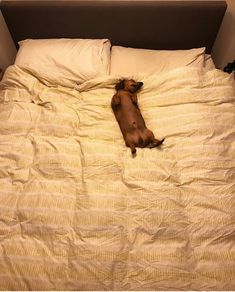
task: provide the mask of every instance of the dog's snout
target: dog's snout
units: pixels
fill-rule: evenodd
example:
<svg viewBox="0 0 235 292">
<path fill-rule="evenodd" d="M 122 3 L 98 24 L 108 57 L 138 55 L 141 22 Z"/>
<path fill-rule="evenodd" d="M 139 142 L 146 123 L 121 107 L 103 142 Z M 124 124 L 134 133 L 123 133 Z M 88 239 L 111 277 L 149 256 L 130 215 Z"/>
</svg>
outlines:
<svg viewBox="0 0 235 292">
<path fill-rule="evenodd" d="M 143 86 L 143 82 L 136 82 L 135 85 L 136 87 L 140 87 Z"/>
<path fill-rule="evenodd" d="M 131 86 L 133 86 L 133 87 L 137 88 L 141 88 L 143 86 L 143 82 L 137 82 Z"/>
</svg>

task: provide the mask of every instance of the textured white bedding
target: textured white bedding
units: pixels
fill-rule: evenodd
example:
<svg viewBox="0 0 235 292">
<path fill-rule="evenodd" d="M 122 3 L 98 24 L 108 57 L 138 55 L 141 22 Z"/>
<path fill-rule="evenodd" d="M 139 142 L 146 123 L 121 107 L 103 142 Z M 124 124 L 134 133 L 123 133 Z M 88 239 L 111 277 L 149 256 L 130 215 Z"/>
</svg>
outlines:
<svg viewBox="0 0 235 292">
<path fill-rule="evenodd" d="M 157 137 L 166 137 L 163 149 L 138 149 L 134 159 L 126 147 L 110 106 L 117 79 L 111 76 L 91 80 L 74 89 L 61 86 L 50 87 L 34 76 L 15 65 L 8 69 L 0 86 L 0 290 L 19 290 L 235 290 L 235 284 L 235 203 L 235 89 L 232 77 L 218 70 L 207 71 L 203 69 L 187 68 L 176 69 L 163 75 L 135 76 L 145 84 L 138 96 L 139 104 L 147 125 Z"/>
</svg>

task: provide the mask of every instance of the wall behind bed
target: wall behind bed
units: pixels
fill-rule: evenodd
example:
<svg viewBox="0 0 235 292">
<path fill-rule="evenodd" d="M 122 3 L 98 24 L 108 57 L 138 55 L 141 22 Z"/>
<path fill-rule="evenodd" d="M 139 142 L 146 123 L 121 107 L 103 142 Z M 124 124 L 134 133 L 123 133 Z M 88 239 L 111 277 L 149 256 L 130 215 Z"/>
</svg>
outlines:
<svg viewBox="0 0 235 292">
<path fill-rule="evenodd" d="M 217 67 L 222 68 L 230 61 L 235 60 L 235 37 L 234 39 L 235 31 L 235 0 L 227 0 L 228 7 L 222 24 L 213 48 L 212 51 L 212 56 Z M 4 20 L 1 11 L 0 13 L 0 68 L 5 69 L 8 65 L 13 64 L 16 54 L 16 50 L 13 42 Z M 220 1 L 218 0 L 190 0 L 193 1 Z M 176 1 L 188 1 L 186 0 L 173 0 Z M 139 1 L 145 1 L 143 0 L 136 0 Z M 154 1 L 159 1 L 157 0 L 151 0 Z M 47 1 L 43 0 L 41 1 Z M 112 1 L 118 1 L 114 0 Z"/>
<path fill-rule="evenodd" d="M 235 60 L 235 0 L 227 0 L 227 4 L 228 6 L 222 23 L 215 42 L 212 51 L 212 56 L 217 67 L 222 68 L 230 61 L 231 61 Z"/>
<path fill-rule="evenodd" d="M 0 68 L 4 69 L 3 70 L 8 66 L 14 62 L 16 51 L 16 49 L 7 27 L 2 14 L 0 10 Z"/>
</svg>

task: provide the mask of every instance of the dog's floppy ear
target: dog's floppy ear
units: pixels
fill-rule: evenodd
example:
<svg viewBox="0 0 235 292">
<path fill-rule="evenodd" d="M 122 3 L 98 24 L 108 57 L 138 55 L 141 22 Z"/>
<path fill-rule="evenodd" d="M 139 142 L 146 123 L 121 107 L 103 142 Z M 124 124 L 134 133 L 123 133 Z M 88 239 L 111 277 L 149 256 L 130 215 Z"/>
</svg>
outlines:
<svg viewBox="0 0 235 292">
<path fill-rule="evenodd" d="M 118 94 L 115 94 L 112 99 L 111 104 L 112 108 L 114 108 L 120 104 L 120 96 L 119 98 Z"/>
<path fill-rule="evenodd" d="M 124 89 L 125 85 L 124 83 L 125 79 L 121 80 L 120 81 L 120 82 L 116 84 L 115 88 L 116 90 L 117 91 L 123 89 Z"/>
</svg>

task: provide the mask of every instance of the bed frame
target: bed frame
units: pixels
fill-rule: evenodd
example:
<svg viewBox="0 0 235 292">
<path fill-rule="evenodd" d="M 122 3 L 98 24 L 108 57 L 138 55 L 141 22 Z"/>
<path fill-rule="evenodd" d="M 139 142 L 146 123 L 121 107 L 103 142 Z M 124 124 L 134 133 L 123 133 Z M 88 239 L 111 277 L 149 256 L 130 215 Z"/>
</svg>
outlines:
<svg viewBox="0 0 235 292">
<path fill-rule="evenodd" d="M 112 44 L 139 48 L 158 49 L 186 49 L 205 46 L 207 49 L 207 53 L 210 53 L 223 17 L 227 6 L 225 1 L 133 1 L 129 0 L 119 1 L 98 1 L 17 1 L 3 0 L 0 5 L 4 17 L 16 46 L 18 41 L 28 38 L 109 38 Z"/>
</svg>

